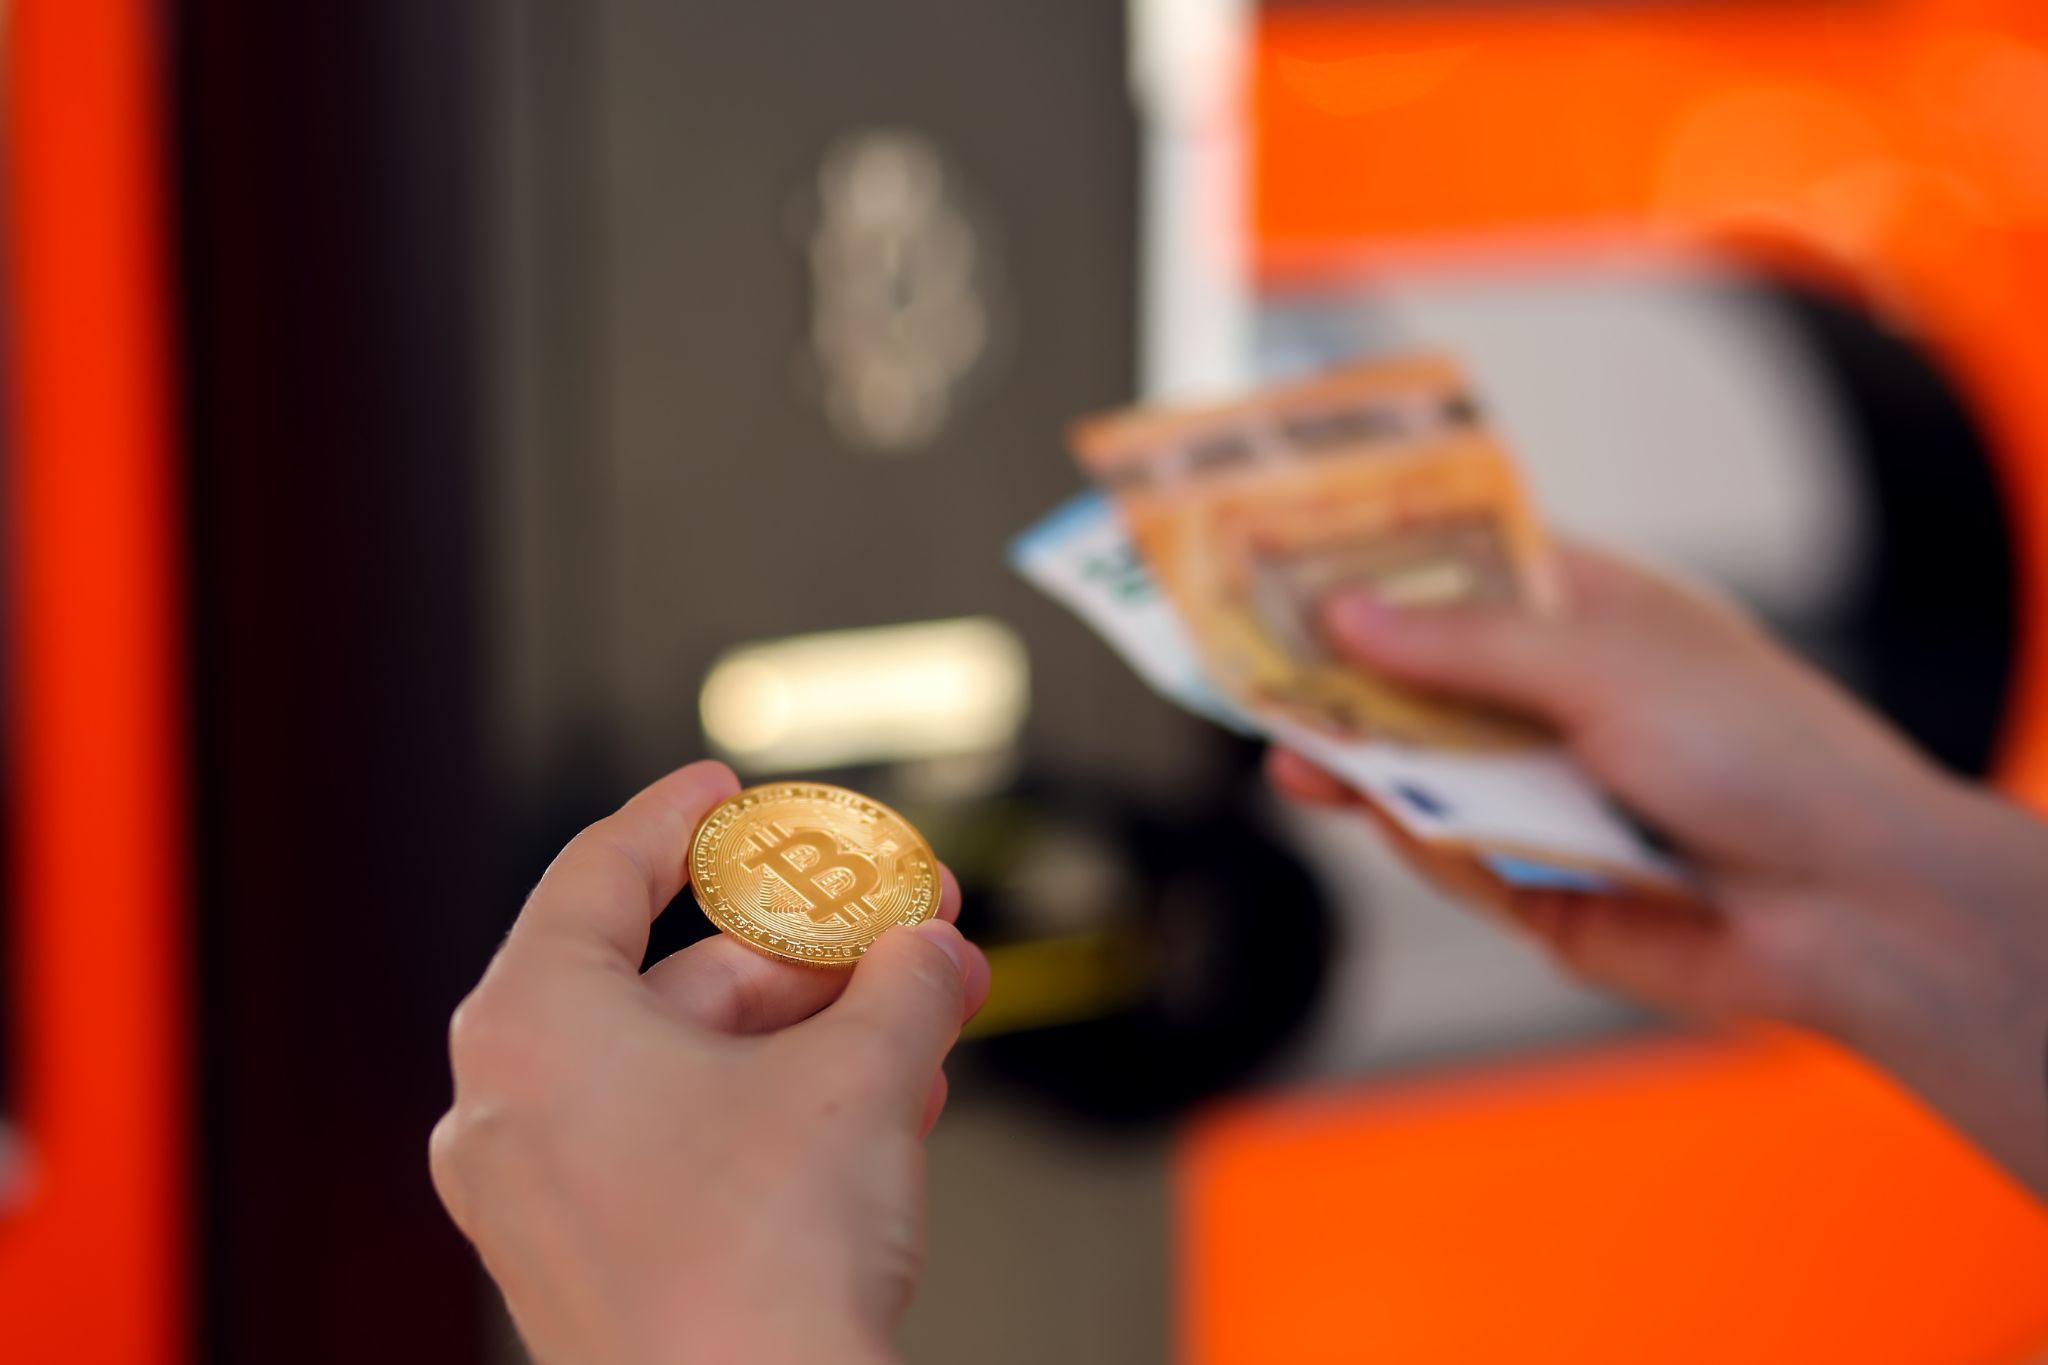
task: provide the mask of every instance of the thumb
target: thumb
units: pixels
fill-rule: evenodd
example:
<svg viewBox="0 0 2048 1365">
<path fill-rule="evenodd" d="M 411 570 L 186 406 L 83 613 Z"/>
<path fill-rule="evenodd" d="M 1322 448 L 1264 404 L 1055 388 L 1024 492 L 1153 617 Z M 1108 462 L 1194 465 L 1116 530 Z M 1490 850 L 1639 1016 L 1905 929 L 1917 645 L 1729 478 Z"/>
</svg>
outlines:
<svg viewBox="0 0 2048 1365">
<path fill-rule="evenodd" d="M 818 1027 L 842 1046 L 865 1056 L 864 1076 L 879 1083 L 885 1100 L 913 1121 L 923 1110 L 934 1076 L 967 1017 L 987 993 L 989 969 L 985 956 L 949 923 L 934 919 L 910 928 L 893 928 L 876 940 L 859 963 L 843 996 L 818 1018 Z"/>
<path fill-rule="evenodd" d="M 1523 608 L 1473 605 L 1422 609 L 1398 609 L 1368 591 L 1353 591 L 1334 596 L 1324 611 L 1325 629 L 1337 653 L 1348 661 L 1427 691 L 1440 691 L 1501 706 L 1565 728 L 1580 713 L 1598 676 L 1585 639 L 1564 618 L 1538 615 Z"/>
</svg>

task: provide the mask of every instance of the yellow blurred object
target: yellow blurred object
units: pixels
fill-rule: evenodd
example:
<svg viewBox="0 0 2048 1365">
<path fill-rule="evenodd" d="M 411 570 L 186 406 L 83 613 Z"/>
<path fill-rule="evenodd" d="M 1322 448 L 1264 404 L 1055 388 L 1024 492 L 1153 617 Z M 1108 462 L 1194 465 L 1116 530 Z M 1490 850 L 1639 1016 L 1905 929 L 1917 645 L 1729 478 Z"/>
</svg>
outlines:
<svg viewBox="0 0 2048 1365">
<path fill-rule="evenodd" d="M 989 618 L 965 618 L 795 636 L 740 647 L 716 661 L 701 688 L 700 711 L 708 739 L 725 757 L 753 771 L 775 771 L 928 758 L 1000 749 L 1013 741 L 1028 706 L 1028 666 L 1022 644 L 1009 628 Z"/>
<path fill-rule="evenodd" d="M 1109 930 L 1007 944 L 986 949 L 992 972 L 991 992 L 983 1008 L 963 1031 L 963 1038 L 975 1038 L 1102 1017 L 1141 998 L 1149 978 L 1149 952 L 1135 931 Z"/>
</svg>

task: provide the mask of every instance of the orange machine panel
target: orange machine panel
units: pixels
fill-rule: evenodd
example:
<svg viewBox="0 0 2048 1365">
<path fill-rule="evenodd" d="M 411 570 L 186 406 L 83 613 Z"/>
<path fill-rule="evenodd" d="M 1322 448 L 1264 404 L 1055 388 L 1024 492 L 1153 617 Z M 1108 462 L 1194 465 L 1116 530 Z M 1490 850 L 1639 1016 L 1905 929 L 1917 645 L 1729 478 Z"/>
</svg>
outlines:
<svg viewBox="0 0 2048 1365">
<path fill-rule="evenodd" d="M 5 9 L 4 62 L 8 438 L 5 448 L 8 629 L 12 940 L 0 960 L 15 977 L 18 1096 L 27 1165 L 18 1200 L 0 1206 L 0 1361 L 162 1365 L 186 1358 L 184 1019 L 181 697 L 177 515 L 168 376 L 167 221 L 161 187 L 160 6 L 140 0 L 16 0 Z"/>
<path fill-rule="evenodd" d="M 1742 1045 L 1660 1042 L 1408 1083 L 1358 1095 L 1311 1096 L 1220 1111 L 1187 1136 L 1178 1167 L 1180 1358 L 1190 1365 L 1316 1365 L 1320 1362 L 1724 1365 L 1765 1361 L 1916 1365 L 2017 1362 L 2048 1341 L 2048 1215 L 1944 1127 L 1879 1079 L 1818 1045 L 1770 1039 Z"/>
<path fill-rule="evenodd" d="M 1249 100 L 1252 235 L 1260 278 L 1278 284 L 1501 261 L 1596 264 L 1617 254 L 1711 258 L 1832 286 L 1905 323 L 1932 349 L 1993 443 L 2021 557 L 2021 671 L 1999 765 L 2002 782 L 2038 806 L 2048 797 L 2048 344 L 2048 8 L 2025 0 L 1578 4 L 1474 3 L 1275 6 L 1257 18 Z M 1978 1362 L 2013 1361 L 2048 1342 L 2048 1221 L 2037 1204 L 1883 1080 L 1820 1045 L 1771 1041 L 1650 1045 L 1323 1098 L 1245 1101 L 1194 1130 L 1178 1163 L 1181 1357 L 1201 1365 L 1273 1361 Z"/>
</svg>

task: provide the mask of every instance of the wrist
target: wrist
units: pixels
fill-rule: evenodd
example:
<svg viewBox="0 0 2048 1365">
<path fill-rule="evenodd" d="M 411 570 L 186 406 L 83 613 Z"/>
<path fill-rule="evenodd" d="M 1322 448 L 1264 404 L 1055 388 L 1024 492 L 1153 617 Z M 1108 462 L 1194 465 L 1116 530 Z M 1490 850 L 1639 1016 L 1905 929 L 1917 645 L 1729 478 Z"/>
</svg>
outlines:
<svg viewBox="0 0 2048 1365">
<path fill-rule="evenodd" d="M 708 1333 L 671 1358 L 674 1365 L 801 1365 L 901 1365 L 895 1352 L 856 1334 L 767 1331 L 736 1329 Z"/>
<path fill-rule="evenodd" d="M 814 1300 L 793 1291 L 777 1302 L 747 1309 L 733 1302 L 709 1303 L 688 1314 L 672 1340 L 674 1349 L 650 1354 L 645 1359 L 662 1361 L 666 1365 L 821 1365 L 899 1365 L 897 1353 L 878 1333 L 872 1332 L 851 1315 L 826 1310 Z"/>
<path fill-rule="evenodd" d="M 1816 946 L 1812 1023 L 1866 1054 L 1888 1051 L 1899 1036 L 1935 1037 L 1934 1021 L 1961 1013 L 1996 1009 L 2021 987 L 1998 931 L 1999 907 L 2028 885 L 2048 885 L 2048 842 L 2042 830 L 1985 789 L 1940 774 L 1889 809 L 1863 856 L 1817 885 L 1814 893 L 1836 903 L 1826 942 Z"/>
<path fill-rule="evenodd" d="M 1908 812 L 1892 857 L 1872 875 L 1830 889 L 1846 913 L 1830 916 L 1838 940 L 1829 945 L 1815 1024 L 1919 1094 L 2039 1192 L 2048 1193 L 2048 918 L 2039 908 L 2048 882 L 2048 826 L 1993 791 L 1943 777 L 1941 787 Z"/>
</svg>

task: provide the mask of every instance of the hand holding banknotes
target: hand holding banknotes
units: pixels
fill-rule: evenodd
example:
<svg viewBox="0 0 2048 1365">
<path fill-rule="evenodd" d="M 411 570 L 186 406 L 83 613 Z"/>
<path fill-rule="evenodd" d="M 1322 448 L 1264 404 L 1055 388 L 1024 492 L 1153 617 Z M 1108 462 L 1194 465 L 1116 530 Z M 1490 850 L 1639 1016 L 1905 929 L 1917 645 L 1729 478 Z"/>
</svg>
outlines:
<svg viewBox="0 0 2048 1365">
<path fill-rule="evenodd" d="M 951 927 L 960 893 L 947 875 L 938 920 L 885 933 L 850 974 L 774 960 L 721 933 L 639 972 L 651 921 L 683 886 L 692 830 L 738 784 L 722 765 L 701 762 L 670 775 L 570 842 L 548 870 L 480 984 L 457 1013 L 450 1035 L 457 1097 L 430 1144 L 434 1183 L 456 1221 L 479 1249 L 535 1359 L 545 1365 L 649 1365 L 654 1362 L 889 1360 L 888 1337 L 912 1290 L 922 1251 L 922 1140 L 944 1100 L 943 1056 L 988 989 L 987 961 Z"/>
<path fill-rule="evenodd" d="M 1365 592 L 1334 596 L 1325 612 L 1328 635 L 1355 663 L 1424 689 L 1511 709 L 1552 726 L 1585 771 L 1676 844 L 1698 873 L 1712 916 L 1619 894 L 1519 891 L 1508 902 L 1514 914 L 1574 973 L 1693 1017 L 1763 1016 L 1803 1023 L 1860 1050 L 1914 1088 L 2040 1192 L 2048 1195 L 2048 1093 L 2043 1074 L 2048 1027 L 2048 829 L 1989 793 L 1951 778 L 1838 688 L 1788 654 L 1731 606 L 1592 549 L 1566 548 L 1564 610 L 1549 616 L 1487 605 L 1397 611 Z M 1351 789 L 1298 755 L 1276 749 L 1270 771 L 1283 791 L 1314 802 L 1352 802 Z M 1430 869 L 1457 882 L 1456 862 L 1406 841 Z"/>
</svg>

